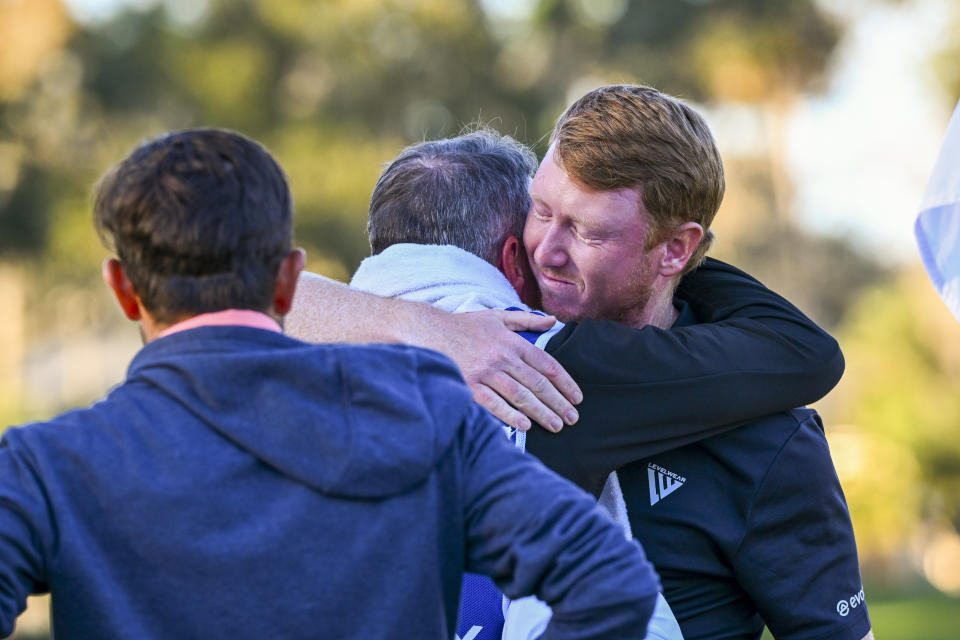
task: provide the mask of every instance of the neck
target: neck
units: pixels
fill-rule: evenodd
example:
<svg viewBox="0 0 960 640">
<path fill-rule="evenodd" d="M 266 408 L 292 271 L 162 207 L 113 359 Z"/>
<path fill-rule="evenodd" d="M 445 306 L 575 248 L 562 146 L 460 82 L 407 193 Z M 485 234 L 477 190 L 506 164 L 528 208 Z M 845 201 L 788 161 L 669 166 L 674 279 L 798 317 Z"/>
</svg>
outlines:
<svg viewBox="0 0 960 640">
<path fill-rule="evenodd" d="M 226 309 L 223 310 L 182 317 L 171 323 L 160 323 L 151 316 L 145 313 L 141 319 L 141 334 L 144 344 L 171 334 L 203 326 L 244 326 L 282 332 L 282 316 L 265 311 L 259 311 L 244 309 Z"/>
<path fill-rule="evenodd" d="M 146 312 L 143 312 L 140 321 L 140 333 L 143 344 L 150 343 L 158 338 L 171 326 L 177 323 L 169 323 L 159 322 Z"/>
<path fill-rule="evenodd" d="M 650 325 L 663 329 L 669 329 L 676 321 L 679 316 L 679 312 L 673 304 L 673 287 L 652 294 L 649 300 L 644 304 L 636 307 L 626 313 L 621 321 L 631 327 L 640 328 Z"/>
</svg>

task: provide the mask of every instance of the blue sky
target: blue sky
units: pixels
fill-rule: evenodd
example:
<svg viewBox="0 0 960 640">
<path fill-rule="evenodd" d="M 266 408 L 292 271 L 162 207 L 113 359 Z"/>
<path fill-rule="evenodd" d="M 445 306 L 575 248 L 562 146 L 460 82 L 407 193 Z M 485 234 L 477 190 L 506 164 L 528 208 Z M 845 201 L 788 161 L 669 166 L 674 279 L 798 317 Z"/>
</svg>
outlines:
<svg viewBox="0 0 960 640">
<path fill-rule="evenodd" d="M 900 4 L 879 5 L 872 2 L 867 10 L 852 14 L 852 26 L 836 58 L 832 81 L 825 95 L 807 98 L 793 116 L 790 133 L 790 161 L 796 186 L 796 213 L 808 225 L 822 231 L 846 234 L 895 259 L 917 260 L 912 224 L 958 96 L 944 96 L 934 79 L 930 56 L 949 36 L 951 0 L 908 0 Z M 865 2 L 830 2 L 850 6 L 854 11 Z"/>
</svg>

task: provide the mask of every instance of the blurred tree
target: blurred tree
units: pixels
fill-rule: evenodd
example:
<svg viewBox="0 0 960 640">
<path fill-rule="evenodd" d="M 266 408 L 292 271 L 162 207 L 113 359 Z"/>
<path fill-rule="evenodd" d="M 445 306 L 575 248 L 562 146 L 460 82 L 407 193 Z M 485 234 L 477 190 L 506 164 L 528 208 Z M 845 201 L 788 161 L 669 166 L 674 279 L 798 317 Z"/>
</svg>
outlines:
<svg viewBox="0 0 960 640">
<path fill-rule="evenodd" d="M 61 48 L 73 29 L 64 7 L 58 0 L 7 0 L 0 4 L 0 100 L 16 100 L 34 80 L 51 53 Z"/>
<path fill-rule="evenodd" d="M 31 261 L 27 306 L 35 336 L 62 319 L 47 309 L 54 299 L 39 294 L 59 283 L 98 287 L 98 272 L 90 263 L 103 253 L 89 222 L 89 185 L 142 137 L 191 126 L 233 126 L 266 143 L 287 170 L 295 198 L 297 238 L 309 249 L 311 266 L 344 278 L 368 252 L 365 223 L 368 198 L 383 163 L 412 141 L 455 133 L 479 119 L 537 146 L 569 99 L 604 81 L 643 81 L 706 104 L 738 103 L 758 114 L 790 103 L 787 97 L 817 86 L 837 39 L 836 29 L 813 0 L 716 0 L 712 2 L 641 0 L 418 0 L 230 0 L 129 2 L 111 17 L 73 26 L 55 0 L 40 0 L 27 14 L 23 0 L 2 28 L 46 35 L 47 45 L 13 91 L 0 92 L 0 258 Z M 785 288 L 820 320 L 832 325 L 853 292 L 878 272 L 840 244 L 796 231 L 783 216 L 777 167 L 766 144 L 748 153 L 727 157 L 730 195 L 719 220 L 722 254 L 736 257 L 773 285 Z M 0 79 L 10 61 L 0 54 Z M 834 286 L 821 286 L 826 273 Z"/>
<path fill-rule="evenodd" d="M 933 62 L 937 77 L 948 100 L 960 100 L 960 37 L 946 43 L 934 53 Z M 960 33 L 960 9 L 954 5 L 951 19 L 951 33 Z"/>
<path fill-rule="evenodd" d="M 642 80 L 701 101 L 721 99 L 765 104 L 808 87 L 819 77 L 837 37 L 812 0 L 695 2 L 547 0 L 526 3 L 530 11 L 505 17 L 503 2 L 471 0 L 344 0 L 268 2 L 264 0 L 209 0 L 185 15 L 182 1 L 168 0 L 126 9 L 104 22 L 82 25 L 67 42 L 62 10 L 43 19 L 54 49 L 66 46 L 40 80 L 28 81 L 13 100 L 7 95 L 0 108 L 11 114 L 0 127 L 0 138 L 34 150 L 41 139 L 47 152 L 35 167 L 66 165 L 66 177 L 82 189 L 135 139 L 167 129 L 203 125 L 235 127 L 270 144 L 289 170 L 297 199 L 299 237 L 308 245 L 352 270 L 367 251 L 363 230 L 367 198 L 380 167 L 405 143 L 454 133 L 480 119 L 527 141 L 537 141 L 571 96 L 605 79 Z M 24 171 L 14 207 L 0 199 L 0 216 L 27 235 L 6 244 L 44 252 L 45 225 L 57 194 L 42 186 L 44 178 Z M 26 216 L 21 202 L 31 202 L 31 219 L 13 220 Z"/>
<path fill-rule="evenodd" d="M 547 82 L 563 86 L 563 93 L 553 93 L 551 100 L 564 95 L 567 100 L 600 81 L 620 81 L 637 79 L 667 92 L 701 102 L 733 102 L 754 105 L 765 121 L 769 176 L 773 188 L 774 208 L 750 213 L 785 218 L 791 207 L 792 191 L 786 168 L 785 123 L 799 95 L 821 84 L 840 29 L 810 0 L 679 0 L 671 3 L 657 0 L 602 0 L 541 0 L 536 23 L 551 34 L 550 64 L 545 74 Z"/>
<path fill-rule="evenodd" d="M 722 233 L 718 235 L 718 245 L 714 254 L 733 263 L 758 277 L 769 287 L 781 293 L 821 325 L 831 330 L 839 327 L 851 305 L 865 289 L 888 280 L 894 273 L 893 265 L 883 265 L 865 254 L 846 238 L 817 235 L 802 228 L 790 220 L 773 220 L 752 226 L 740 233 L 736 243 L 726 244 Z"/>
<path fill-rule="evenodd" d="M 856 510 L 859 543 L 868 552 L 902 548 L 920 533 L 924 523 L 946 521 L 960 532 L 960 441 L 956 436 L 960 415 L 960 327 L 939 298 L 920 265 L 908 269 L 888 283 L 873 288 L 857 300 L 840 334 L 848 362 L 847 372 L 838 392 L 833 414 L 839 422 L 851 425 L 849 433 L 858 434 L 868 450 L 855 478 L 847 485 L 850 501 Z"/>
<path fill-rule="evenodd" d="M 566 86 L 570 79 L 588 76 L 600 69 L 628 75 L 672 93 L 700 101 L 729 100 L 762 104 L 782 93 L 794 94 L 809 88 L 823 77 L 826 66 L 839 35 L 837 26 L 811 0 L 679 0 L 675 2 L 610 0 L 541 0 L 534 19 L 538 27 L 554 32 L 549 77 Z"/>
</svg>

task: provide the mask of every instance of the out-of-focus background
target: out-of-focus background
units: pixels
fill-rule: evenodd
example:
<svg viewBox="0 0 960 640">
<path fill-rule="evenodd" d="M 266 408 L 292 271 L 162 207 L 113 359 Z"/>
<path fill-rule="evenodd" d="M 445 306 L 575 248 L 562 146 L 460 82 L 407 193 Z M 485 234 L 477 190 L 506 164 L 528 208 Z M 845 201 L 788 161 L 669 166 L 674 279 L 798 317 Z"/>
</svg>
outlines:
<svg viewBox="0 0 960 640">
<path fill-rule="evenodd" d="M 0 0 L 0 426 L 38 419 L 95 399 L 120 380 L 140 341 L 135 326 L 123 320 L 98 278 L 104 252 L 91 226 L 90 193 L 97 178 L 142 139 L 167 130 L 204 125 L 235 128 L 263 142 L 285 166 L 295 196 L 297 241 L 309 250 L 308 268 L 344 280 L 368 252 L 364 231 L 367 200 L 383 164 L 411 142 L 458 133 L 466 125 L 480 121 L 532 145 L 542 155 L 551 124 L 568 102 L 601 83 L 644 82 L 691 101 L 707 116 L 722 149 L 728 173 L 728 192 L 715 226 L 719 239 L 714 255 L 735 262 L 787 296 L 838 337 L 847 357 L 847 373 L 838 388 L 818 405 L 851 509 L 875 631 L 882 640 L 957 638 L 960 616 L 960 327 L 937 297 L 920 266 L 912 235 L 912 220 L 960 88 L 960 3 L 947 0 Z M 19 638 L 47 638 L 46 603 L 40 598 L 20 620 Z"/>
</svg>

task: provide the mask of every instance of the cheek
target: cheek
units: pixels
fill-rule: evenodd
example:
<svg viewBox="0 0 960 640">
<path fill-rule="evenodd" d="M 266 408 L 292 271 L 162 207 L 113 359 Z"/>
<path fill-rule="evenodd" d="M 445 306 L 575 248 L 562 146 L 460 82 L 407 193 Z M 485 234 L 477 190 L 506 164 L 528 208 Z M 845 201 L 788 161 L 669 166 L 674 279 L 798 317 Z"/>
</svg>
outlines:
<svg viewBox="0 0 960 640">
<path fill-rule="evenodd" d="M 528 221 L 524 229 L 522 239 L 528 258 L 532 263 L 534 254 L 540 245 L 544 234 L 543 233 L 542 225 L 537 224 L 535 221 Z"/>
<path fill-rule="evenodd" d="M 597 261 L 596 248 L 586 247 L 573 242 L 568 253 L 570 264 L 584 280 L 596 282 L 603 280 L 605 278 L 604 273 L 605 266 L 602 261 Z"/>
<path fill-rule="evenodd" d="M 537 221 L 532 214 L 528 215 L 523 228 L 522 237 L 525 246 L 528 246 L 528 242 L 532 241 L 537 235 L 537 227 L 539 226 Z"/>
<path fill-rule="evenodd" d="M 602 295 L 610 290 L 616 289 L 618 283 L 622 283 L 624 278 L 629 270 L 625 267 L 625 263 L 619 259 L 614 259 L 608 256 L 601 260 L 596 260 L 597 256 L 587 256 L 579 255 L 576 263 L 588 293 L 592 295 Z"/>
</svg>

